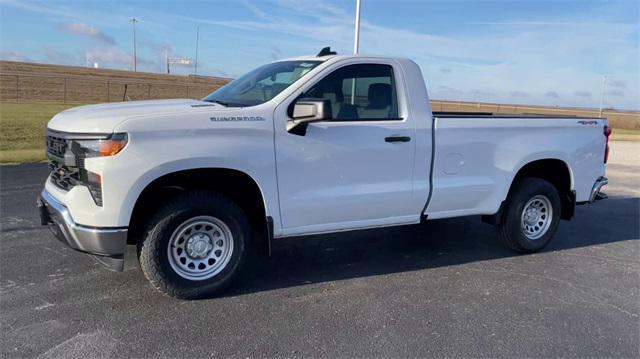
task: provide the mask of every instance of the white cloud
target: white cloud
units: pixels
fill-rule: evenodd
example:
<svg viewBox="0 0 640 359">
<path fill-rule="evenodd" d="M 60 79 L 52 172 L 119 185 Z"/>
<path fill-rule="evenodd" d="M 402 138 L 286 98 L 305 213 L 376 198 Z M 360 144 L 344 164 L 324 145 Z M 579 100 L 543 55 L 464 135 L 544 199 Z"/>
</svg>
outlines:
<svg viewBox="0 0 640 359">
<path fill-rule="evenodd" d="M 114 47 L 110 47 L 106 48 L 102 48 L 94 49 L 87 51 L 86 55 L 88 62 L 93 62 L 109 64 L 130 65 L 133 67 L 133 56 L 130 54 L 118 48 Z"/>
<path fill-rule="evenodd" d="M 613 80 L 608 81 L 607 86 L 615 88 L 624 89 L 628 88 L 627 87 L 626 83 L 624 81 L 620 80 L 613 79 Z"/>
<path fill-rule="evenodd" d="M 74 34 L 88 37 L 96 41 L 107 44 L 111 45 L 115 45 L 115 42 L 113 38 L 107 35 L 95 27 L 82 22 L 75 22 L 71 23 L 65 23 L 60 25 L 60 29 L 66 32 Z"/>
<path fill-rule="evenodd" d="M 49 46 L 44 46 L 44 56 L 47 63 L 80 66 L 84 65 L 84 59 L 81 59 L 77 54 L 71 54 Z"/>
<path fill-rule="evenodd" d="M 195 61 L 192 57 L 186 56 L 176 52 L 171 44 L 163 42 L 157 42 L 147 39 L 142 39 L 138 44 L 140 48 L 145 48 L 152 53 L 150 57 L 156 60 L 152 61 L 148 61 L 142 64 L 144 69 L 157 72 L 166 72 L 167 68 L 167 58 L 171 60 L 170 68 L 172 73 L 180 73 L 184 74 L 193 73 Z M 202 61 L 197 62 L 201 71 L 205 65 Z M 185 60 L 183 62 L 175 61 L 179 59 Z"/>
<path fill-rule="evenodd" d="M 617 89 L 613 90 L 610 90 L 606 92 L 606 95 L 609 96 L 624 97 L 624 91 Z"/>
<path fill-rule="evenodd" d="M 46 3 L 40 2 L 33 2 L 10 0 L 1 0 L 0 3 L 3 6 L 9 6 L 26 11 L 28 11 L 58 18 L 77 18 L 81 17 L 68 7 L 57 5 L 54 7 L 48 5 L 51 5 Z"/>
<path fill-rule="evenodd" d="M 10 61 L 29 62 L 33 62 L 30 58 L 26 56 L 22 53 L 18 51 L 12 50 L 7 50 L 1 49 L 0 52 L 0 58 L 1 60 Z"/>
<path fill-rule="evenodd" d="M 556 99 L 556 100 L 560 98 L 560 96 L 557 92 L 553 91 L 549 91 L 545 93 L 545 96 L 552 99 Z"/>
</svg>

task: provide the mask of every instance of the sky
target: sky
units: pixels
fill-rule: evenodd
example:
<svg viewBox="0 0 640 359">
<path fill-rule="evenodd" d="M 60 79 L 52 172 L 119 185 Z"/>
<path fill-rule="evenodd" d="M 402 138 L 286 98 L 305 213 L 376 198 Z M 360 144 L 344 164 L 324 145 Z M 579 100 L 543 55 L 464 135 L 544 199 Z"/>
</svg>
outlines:
<svg viewBox="0 0 640 359">
<path fill-rule="evenodd" d="M 421 66 L 432 99 L 531 104 L 557 106 L 599 107 L 604 88 L 604 108 L 640 110 L 640 1 L 636 0 L 439 0 L 405 1 L 362 0 L 360 53 L 406 57 L 411 58 Z M 198 31 L 198 74 L 233 78 L 267 62 L 301 55 L 316 54 L 324 45 L 345 54 L 353 52 L 355 0 L 310 0 L 180 1 L 32 1 L 0 0 L 0 59 L 7 60 L 85 66 L 97 63 L 101 68 L 133 69 L 133 42 L 131 17 L 137 17 L 136 34 L 138 71 L 166 72 L 166 57 L 190 59 L 191 64 L 171 64 L 171 73 L 190 74 L 195 72 L 196 39 Z"/>
</svg>

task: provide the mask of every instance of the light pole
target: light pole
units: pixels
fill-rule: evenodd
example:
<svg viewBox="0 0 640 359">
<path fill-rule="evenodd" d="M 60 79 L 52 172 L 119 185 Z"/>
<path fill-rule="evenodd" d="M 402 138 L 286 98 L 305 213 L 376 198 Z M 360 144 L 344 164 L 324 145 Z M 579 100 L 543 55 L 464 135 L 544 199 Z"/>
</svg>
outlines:
<svg viewBox="0 0 640 359">
<path fill-rule="evenodd" d="M 137 62 L 136 43 L 136 23 L 140 21 L 137 18 L 133 17 L 129 20 L 132 24 L 133 32 L 133 58 L 134 72 L 137 72 Z"/>
<path fill-rule="evenodd" d="M 197 75 L 198 57 L 198 52 L 199 34 L 199 26 L 197 26 L 196 38 L 195 57 L 195 62 L 194 67 L 195 67 L 194 71 L 194 75 Z"/>
<path fill-rule="evenodd" d="M 359 40 L 360 24 L 361 0 L 356 0 L 355 30 L 354 39 L 354 54 L 358 54 L 359 48 Z"/>
<path fill-rule="evenodd" d="M 606 88 L 607 76 L 605 75 L 604 74 L 603 78 L 601 94 L 601 97 L 599 111 L 599 117 L 602 118 L 604 103 L 605 92 Z"/>
<path fill-rule="evenodd" d="M 353 47 L 354 54 L 358 54 L 359 50 L 359 44 L 360 22 L 361 0 L 356 0 L 355 28 L 354 33 L 354 49 Z M 356 78 L 352 78 L 351 95 L 351 105 L 355 104 L 356 79 Z"/>
</svg>

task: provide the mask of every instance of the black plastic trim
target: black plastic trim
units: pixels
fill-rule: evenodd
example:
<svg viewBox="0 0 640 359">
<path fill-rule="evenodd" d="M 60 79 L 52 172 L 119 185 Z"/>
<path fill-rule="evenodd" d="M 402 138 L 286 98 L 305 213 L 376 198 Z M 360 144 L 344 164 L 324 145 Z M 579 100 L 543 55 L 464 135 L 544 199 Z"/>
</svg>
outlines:
<svg viewBox="0 0 640 359">
<path fill-rule="evenodd" d="M 481 112 L 433 112 L 433 117 L 444 118 L 478 118 L 476 117 L 485 118 L 527 118 L 534 119 L 539 118 L 582 119 L 596 119 L 603 120 L 603 118 L 591 117 L 587 117 L 571 115 L 531 114 L 517 114 L 503 113 Z"/>
<path fill-rule="evenodd" d="M 411 137 L 407 136 L 388 136 L 390 137 L 385 137 L 385 142 L 389 143 L 402 142 L 409 142 L 411 141 Z"/>
<path fill-rule="evenodd" d="M 572 190 L 562 202 L 561 219 L 566 220 L 570 220 L 574 217 L 575 213 L 576 201 L 576 191 Z"/>
<path fill-rule="evenodd" d="M 267 243 L 266 242 L 267 252 L 267 257 L 271 257 L 272 253 L 272 241 L 274 237 L 273 232 L 274 234 L 274 226 L 273 219 L 271 216 L 267 216 L 267 239 L 266 237 Z"/>
<path fill-rule="evenodd" d="M 423 214 L 425 213 L 431 200 L 433 192 L 433 177 L 435 157 L 435 132 L 436 118 L 432 116 L 431 137 L 432 142 L 431 145 L 431 161 L 428 175 L 429 179 L 429 191 L 427 200 L 423 208 L 422 213 Z M 424 215 L 424 219 L 426 220 L 427 215 Z"/>
<path fill-rule="evenodd" d="M 369 118 L 347 119 L 333 119 L 325 121 L 319 121 L 322 122 L 370 122 L 391 121 L 401 121 L 405 119 L 401 117 L 392 117 L 390 118 Z"/>
</svg>

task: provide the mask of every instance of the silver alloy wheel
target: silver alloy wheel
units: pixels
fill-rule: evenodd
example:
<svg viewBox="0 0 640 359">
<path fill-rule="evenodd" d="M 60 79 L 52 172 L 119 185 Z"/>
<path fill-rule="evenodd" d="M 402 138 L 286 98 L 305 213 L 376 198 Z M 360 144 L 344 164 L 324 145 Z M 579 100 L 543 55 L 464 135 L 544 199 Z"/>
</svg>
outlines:
<svg viewBox="0 0 640 359">
<path fill-rule="evenodd" d="M 535 240 L 541 237 L 546 233 L 550 226 L 553 218 L 553 209 L 550 201 L 545 195 L 536 195 L 527 202 L 524 207 L 521 216 L 521 226 L 523 233 L 528 239 Z"/>
<path fill-rule="evenodd" d="M 169 241 L 167 251 L 169 262 L 173 270 L 181 277 L 190 280 L 196 281 L 209 279 L 222 271 L 229 262 L 233 252 L 233 238 L 229 227 L 219 219 L 209 216 L 199 216 L 190 219 L 181 224 L 173 233 Z"/>
</svg>

